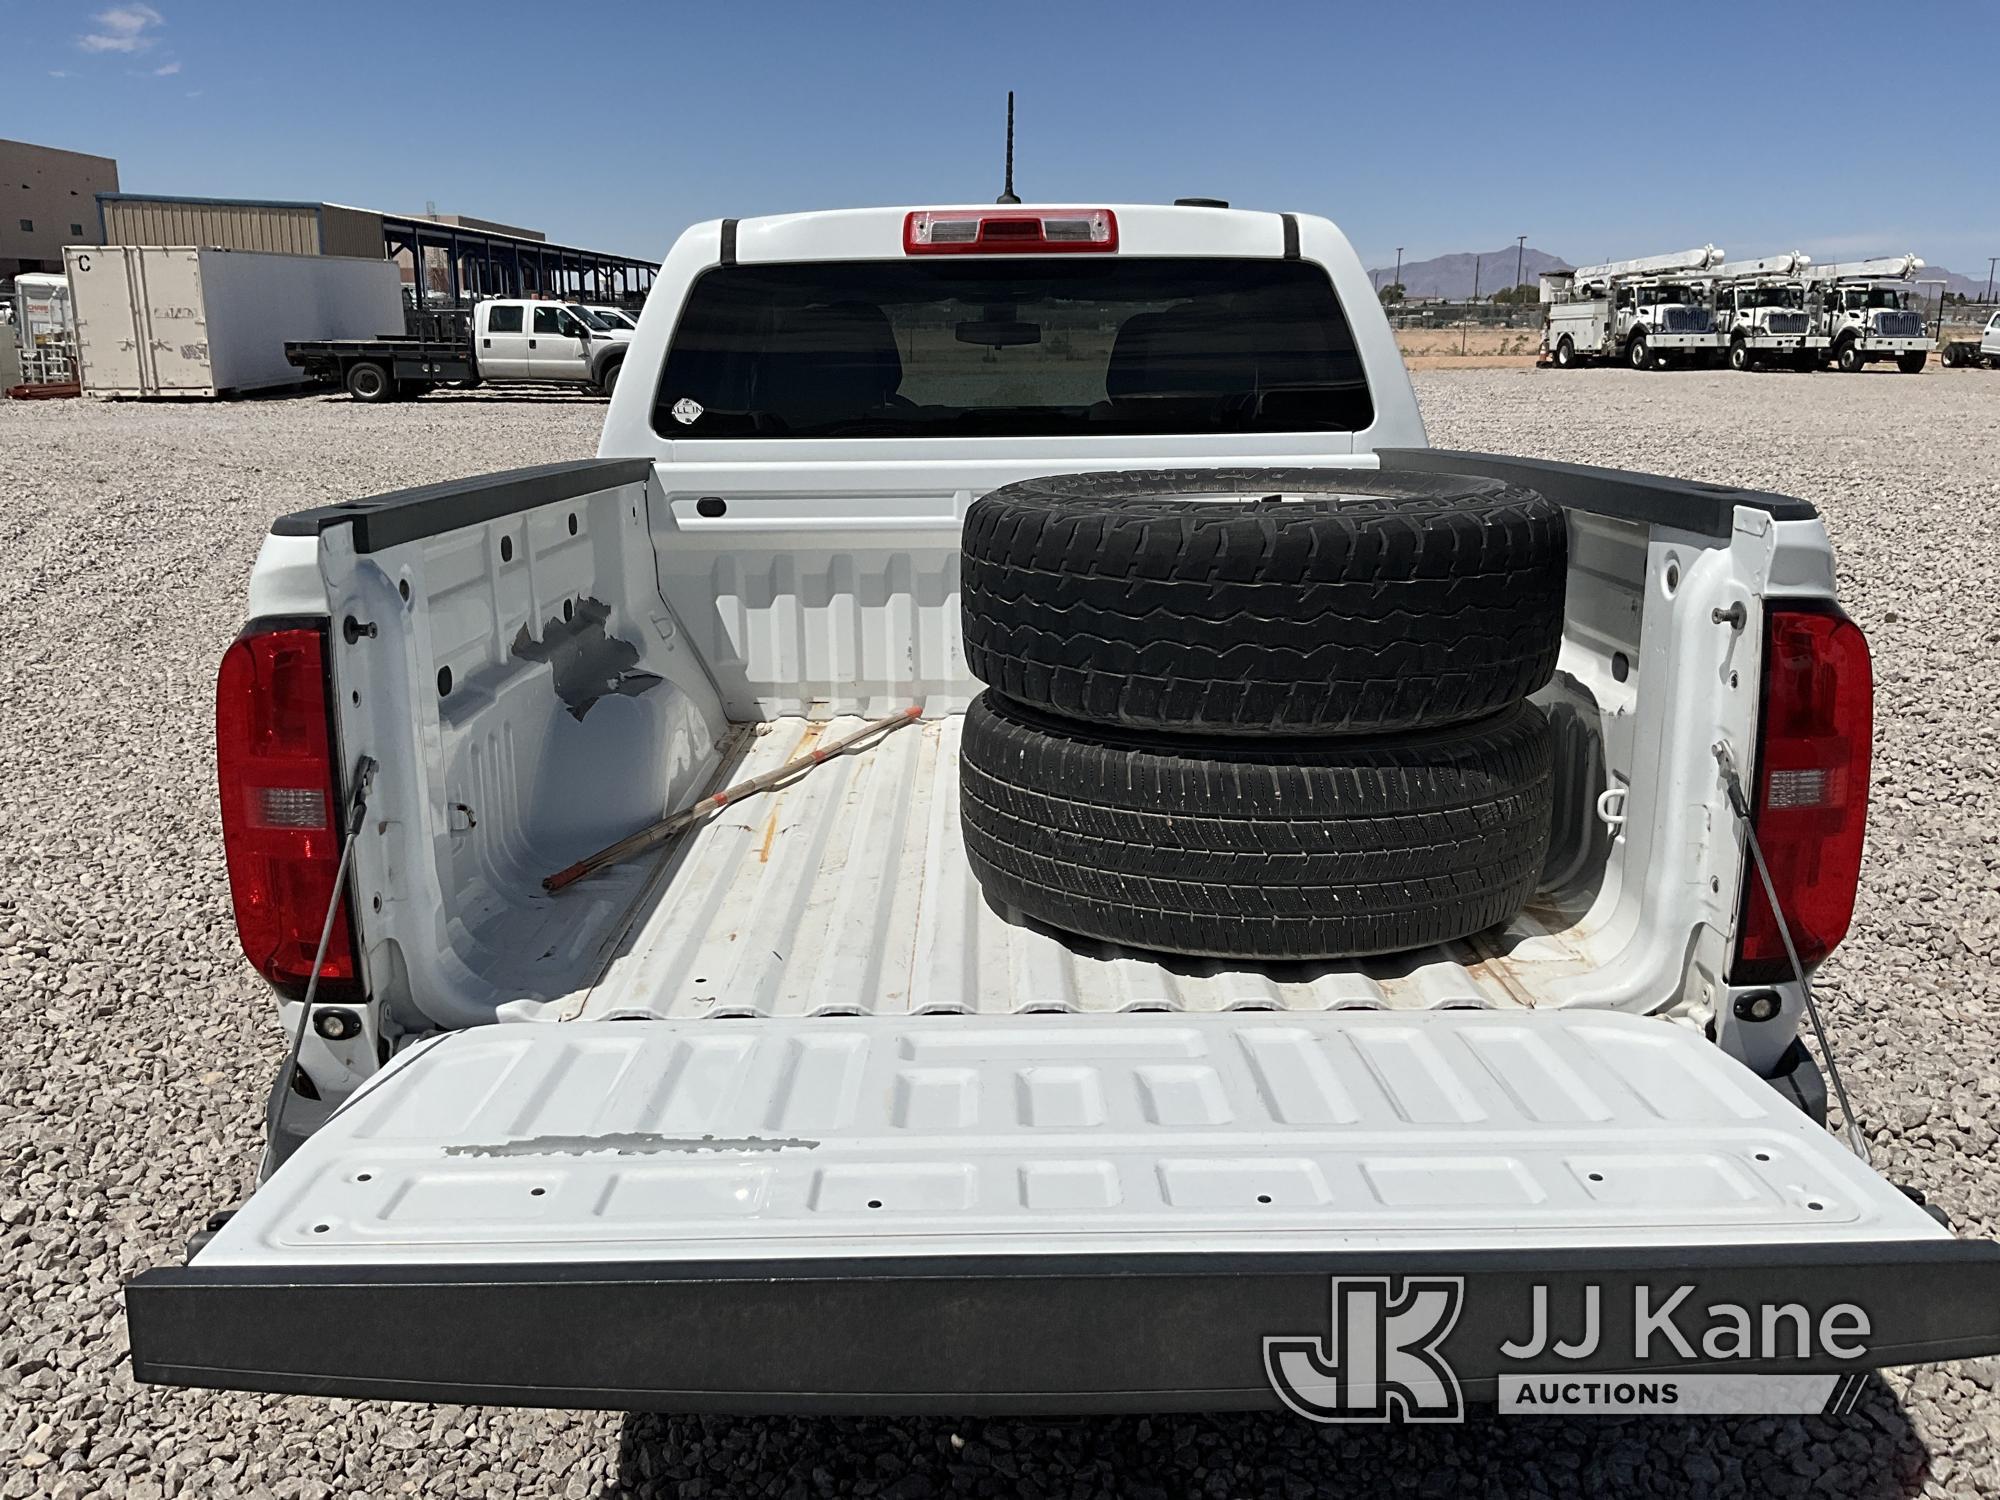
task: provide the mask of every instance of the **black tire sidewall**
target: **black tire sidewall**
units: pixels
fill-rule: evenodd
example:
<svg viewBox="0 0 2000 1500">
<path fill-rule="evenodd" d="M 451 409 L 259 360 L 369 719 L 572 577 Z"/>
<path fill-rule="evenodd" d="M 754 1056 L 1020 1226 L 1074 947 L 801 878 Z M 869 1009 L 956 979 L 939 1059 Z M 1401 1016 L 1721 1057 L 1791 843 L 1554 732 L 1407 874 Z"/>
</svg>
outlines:
<svg viewBox="0 0 2000 1500">
<path fill-rule="evenodd" d="M 975 676 L 1019 703 L 1093 725 L 1205 735 L 1361 734 L 1410 731 L 1484 716 L 1526 696 L 1548 680 L 1559 644 L 1568 547 L 1563 513 L 1538 494 L 1478 476 L 1263 468 L 1070 474 L 1019 482 L 984 496 L 969 509 L 961 543 L 960 602 L 967 664 Z M 1270 506 L 1258 499 L 1273 492 L 1295 497 Z"/>
<path fill-rule="evenodd" d="M 991 897 L 1025 915 L 1071 932 L 1139 948 L 1260 961 L 1357 957 L 1457 940 L 1507 919 L 1531 896 L 1548 849 L 1554 781 L 1553 735 L 1539 710 L 1524 704 L 1447 731 L 1369 741 L 1241 742 L 1101 734 L 1033 715 L 990 691 L 972 704 L 963 723 L 960 791 L 966 856 Z"/>
</svg>

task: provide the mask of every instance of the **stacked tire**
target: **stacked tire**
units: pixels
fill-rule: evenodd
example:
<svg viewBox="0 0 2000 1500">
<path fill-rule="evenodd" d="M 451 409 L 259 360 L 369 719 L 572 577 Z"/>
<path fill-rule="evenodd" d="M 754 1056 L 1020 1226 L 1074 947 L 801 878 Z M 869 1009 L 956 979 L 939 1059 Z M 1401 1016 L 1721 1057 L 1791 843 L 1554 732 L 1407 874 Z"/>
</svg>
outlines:
<svg viewBox="0 0 2000 1500">
<path fill-rule="evenodd" d="M 1545 717 L 1524 699 L 1551 678 L 1560 640 L 1567 555 L 1562 511 L 1533 491 L 1474 477 L 1294 469 L 1226 469 L 1064 475 L 1013 484 L 974 502 L 963 533 L 961 595 L 968 666 L 989 687 L 965 716 L 961 762 L 961 815 L 966 855 L 992 901 L 1068 932 L 1147 949 L 1264 962 L 1380 955 L 1455 940 L 1510 919 L 1531 896 L 1547 853 L 1553 796 L 1553 746 Z"/>
</svg>

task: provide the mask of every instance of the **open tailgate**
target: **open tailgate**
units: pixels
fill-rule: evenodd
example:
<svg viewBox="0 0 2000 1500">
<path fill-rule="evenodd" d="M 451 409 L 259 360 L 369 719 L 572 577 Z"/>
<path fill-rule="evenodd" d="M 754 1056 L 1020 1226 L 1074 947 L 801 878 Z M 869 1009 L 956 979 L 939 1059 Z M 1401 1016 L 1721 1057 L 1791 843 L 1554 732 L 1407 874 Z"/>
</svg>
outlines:
<svg viewBox="0 0 2000 1500">
<path fill-rule="evenodd" d="M 1958 1240 L 1768 1087 L 1695 1033 L 1660 1021 L 1589 1012 L 1359 1012 L 861 1017 L 493 1025 L 410 1048 L 311 1137 L 186 1266 L 144 1272 L 127 1289 L 134 1374 L 158 1383 L 423 1400 L 729 1411 L 1066 1411 L 1275 1405 L 1264 1339 L 1329 1338 L 1330 1278 L 1441 1276 L 1464 1290 L 1440 1349 L 1468 1400 L 1491 1399 L 1498 1376 L 1526 1371 L 1829 1372 L 2000 1352 L 2000 1246 Z M 1703 1343 L 1713 1305 L 1799 1304 L 1809 1328 L 1842 1302 L 1865 1313 L 1864 1349 Z M 1594 1285 L 1603 1327 L 1587 1355 L 1509 1360 L 1501 1343 L 1530 1343 L 1538 1298 L 1562 1338 Z M 1674 1323 L 1691 1354 L 1661 1334 L 1635 1359 L 1635 1319 L 1685 1286 Z"/>
</svg>

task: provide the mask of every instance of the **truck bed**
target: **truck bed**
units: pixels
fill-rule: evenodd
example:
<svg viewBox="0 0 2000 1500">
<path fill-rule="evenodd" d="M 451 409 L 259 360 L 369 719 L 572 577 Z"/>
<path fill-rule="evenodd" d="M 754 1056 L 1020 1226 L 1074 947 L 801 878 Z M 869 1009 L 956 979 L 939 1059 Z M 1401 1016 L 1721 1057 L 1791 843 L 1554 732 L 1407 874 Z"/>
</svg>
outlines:
<svg viewBox="0 0 2000 1500">
<path fill-rule="evenodd" d="M 1254 966 L 1136 951 L 1059 932 L 988 903 L 966 862 L 958 832 L 958 716 L 953 715 L 892 732 L 866 749 L 829 760 L 782 788 L 728 808 L 638 867 L 594 879 L 541 902 L 538 918 L 516 909 L 496 914 L 479 937 L 510 947 L 508 969 L 532 968 L 538 951 L 570 963 L 592 948 L 604 957 L 597 981 L 554 1002 L 513 1007 L 517 1018 L 574 1020 L 950 1013 L 1506 1008 L 1530 1004 L 1539 984 L 1585 967 L 1574 941 L 1585 897 L 1544 896 L 1506 927 L 1461 943 L 1380 959 Z M 743 727 L 714 779 L 719 788 L 765 773 L 859 727 L 863 720 L 783 718 Z"/>
</svg>

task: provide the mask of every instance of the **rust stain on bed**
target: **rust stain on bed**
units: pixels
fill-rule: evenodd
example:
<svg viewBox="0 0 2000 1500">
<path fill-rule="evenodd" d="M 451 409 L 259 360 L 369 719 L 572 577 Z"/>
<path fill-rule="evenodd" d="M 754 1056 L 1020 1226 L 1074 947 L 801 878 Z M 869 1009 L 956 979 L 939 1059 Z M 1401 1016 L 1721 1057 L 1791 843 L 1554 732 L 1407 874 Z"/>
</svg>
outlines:
<svg viewBox="0 0 2000 1500">
<path fill-rule="evenodd" d="M 759 849 L 758 858 L 760 863 L 768 863 L 771 848 L 778 830 L 778 811 L 775 807 L 767 818 L 763 839 Z"/>
</svg>

